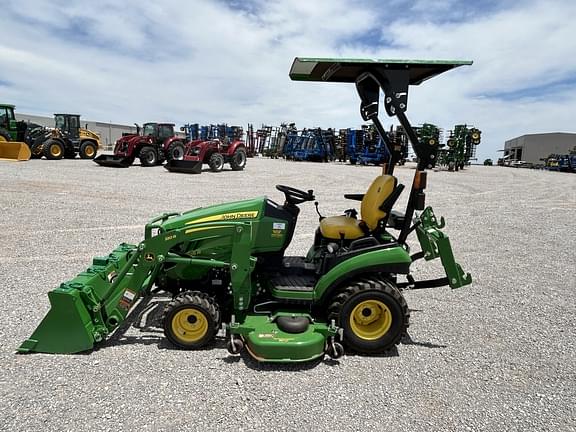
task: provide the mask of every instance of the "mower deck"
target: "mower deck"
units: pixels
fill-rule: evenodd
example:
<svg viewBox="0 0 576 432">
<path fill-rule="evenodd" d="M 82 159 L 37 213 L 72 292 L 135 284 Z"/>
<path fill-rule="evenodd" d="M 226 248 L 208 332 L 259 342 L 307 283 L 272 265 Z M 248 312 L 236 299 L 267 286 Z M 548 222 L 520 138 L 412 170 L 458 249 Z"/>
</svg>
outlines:
<svg viewBox="0 0 576 432">
<path fill-rule="evenodd" d="M 234 335 L 241 336 L 250 355 L 258 361 L 275 362 L 304 362 L 316 359 L 324 355 L 326 348 L 327 339 L 336 335 L 336 328 L 321 322 L 314 322 L 311 316 L 306 314 L 298 314 L 287 312 L 278 312 L 273 315 L 247 315 L 241 325 L 230 325 L 230 332 Z M 295 321 L 300 320 L 309 322 L 303 331 L 295 332 L 290 332 L 280 329 L 276 321 L 282 318 Z"/>
</svg>

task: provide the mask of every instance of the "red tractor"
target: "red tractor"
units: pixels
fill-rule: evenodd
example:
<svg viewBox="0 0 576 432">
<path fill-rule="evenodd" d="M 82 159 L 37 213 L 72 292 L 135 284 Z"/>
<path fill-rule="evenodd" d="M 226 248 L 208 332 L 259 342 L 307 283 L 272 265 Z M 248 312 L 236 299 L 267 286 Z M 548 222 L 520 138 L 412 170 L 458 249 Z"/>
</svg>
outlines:
<svg viewBox="0 0 576 432">
<path fill-rule="evenodd" d="M 224 139 L 200 140 L 195 140 L 191 141 L 186 145 L 184 157 L 180 160 L 174 159 L 169 160 L 164 167 L 171 172 L 180 172 L 198 174 L 202 173 L 202 164 L 208 164 L 212 172 L 217 172 L 222 171 L 225 163 L 229 163 L 232 171 L 241 171 L 246 167 L 247 153 L 245 143 L 241 140 L 237 139 L 231 140 L 226 137 Z"/>
<path fill-rule="evenodd" d="M 168 123 L 144 123 L 141 135 L 140 130 L 137 124 L 137 134 L 130 134 L 122 136 L 116 143 L 114 150 L 114 155 L 102 155 L 93 160 L 101 166 L 116 167 L 128 167 L 133 164 L 136 157 L 140 159 L 141 166 L 146 167 L 163 164 L 164 160 L 180 160 L 184 159 L 185 149 L 184 139 L 176 136 L 174 130 L 174 124 Z"/>
</svg>

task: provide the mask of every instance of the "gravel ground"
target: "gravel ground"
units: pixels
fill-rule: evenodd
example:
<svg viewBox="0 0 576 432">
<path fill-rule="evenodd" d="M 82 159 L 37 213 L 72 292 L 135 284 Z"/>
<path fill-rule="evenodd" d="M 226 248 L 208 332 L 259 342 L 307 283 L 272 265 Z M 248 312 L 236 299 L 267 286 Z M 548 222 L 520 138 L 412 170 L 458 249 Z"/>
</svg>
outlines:
<svg viewBox="0 0 576 432">
<path fill-rule="evenodd" d="M 0 301 L 0 362 L 0 430 L 336 430 L 477 431 L 576 430 L 576 303 L 574 211 L 576 207 L 576 175 L 494 167 L 472 167 L 460 173 L 430 172 L 427 202 L 446 218 L 456 258 L 474 277 L 473 285 L 454 291 L 443 288 L 405 293 L 412 313 L 410 340 L 388 355 L 376 357 L 346 356 L 341 360 L 302 366 L 273 366 L 259 364 L 246 358 L 230 358 L 221 339 L 211 349 L 189 352 L 172 349 L 157 329 L 142 331 L 131 326 L 95 351 L 81 355 L 15 355 L 15 348 L 30 335 L 50 307 L 46 293 L 86 268 L 94 255 L 105 255 L 121 242 L 139 242 L 146 221 L 158 213 L 267 194 L 280 202 L 282 195 L 273 188 L 278 183 L 316 190 L 322 214 L 336 214 L 352 205 L 341 197 L 346 192 L 363 192 L 380 169 L 336 164 L 299 163 L 251 158 L 244 172 L 203 173 L 197 176 L 169 173 L 162 168 L 107 169 L 82 160 L 34 160 L 27 163 L 0 162 L 0 279 L 4 281 Z M 305 203 L 290 253 L 304 253 L 312 241 L 317 219 L 312 203 Z M 415 273 L 424 278 L 441 276 L 439 263 L 418 266 Z M 408 186 L 414 167 L 398 167 L 399 180 Z"/>
</svg>

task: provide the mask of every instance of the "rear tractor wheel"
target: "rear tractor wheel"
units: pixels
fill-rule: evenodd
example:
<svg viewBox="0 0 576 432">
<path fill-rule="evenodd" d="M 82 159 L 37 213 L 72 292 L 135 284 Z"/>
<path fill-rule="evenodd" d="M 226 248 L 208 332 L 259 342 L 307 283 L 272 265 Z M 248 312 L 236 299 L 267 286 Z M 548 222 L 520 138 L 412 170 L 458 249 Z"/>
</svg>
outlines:
<svg viewBox="0 0 576 432">
<path fill-rule="evenodd" d="M 203 347 L 213 340 L 217 333 L 219 328 L 221 316 L 219 307 L 216 301 L 211 297 L 204 293 L 196 291 L 186 291 L 173 299 L 164 309 L 163 321 L 164 333 L 168 340 L 181 349 L 197 349 Z"/>
<path fill-rule="evenodd" d="M 61 143 L 56 140 L 50 139 L 43 144 L 43 148 L 42 152 L 45 157 L 50 160 L 58 160 L 64 158 L 64 149 Z"/>
<path fill-rule="evenodd" d="M 210 157 L 208 163 L 208 164 L 210 168 L 213 172 L 218 172 L 222 171 L 224 164 L 224 159 L 221 153 L 213 153 Z"/>
<path fill-rule="evenodd" d="M 181 142 L 177 141 L 172 143 L 171 143 L 167 151 L 167 160 L 182 160 L 184 159 L 185 149 L 184 144 Z"/>
<path fill-rule="evenodd" d="M 364 279 L 352 283 L 334 297 L 333 303 L 329 306 L 330 319 L 334 319 L 343 330 L 343 341 L 345 345 L 356 352 L 369 354 L 382 353 L 399 343 L 409 324 L 409 313 L 407 305 L 401 293 L 391 282 L 375 279 Z"/>
<path fill-rule="evenodd" d="M 230 165 L 233 171 L 239 171 L 244 169 L 246 165 L 247 157 L 246 153 L 244 149 L 240 148 L 235 151 L 232 156 L 230 160 Z"/>
<path fill-rule="evenodd" d="M 96 146 L 93 142 L 89 141 L 84 141 L 81 145 L 79 150 L 79 154 L 82 159 L 93 159 L 96 155 L 97 151 L 97 147 Z"/>
<path fill-rule="evenodd" d="M 3 129 L 0 129 L 0 142 L 6 142 L 11 141 L 11 138 L 8 132 Z"/>
</svg>

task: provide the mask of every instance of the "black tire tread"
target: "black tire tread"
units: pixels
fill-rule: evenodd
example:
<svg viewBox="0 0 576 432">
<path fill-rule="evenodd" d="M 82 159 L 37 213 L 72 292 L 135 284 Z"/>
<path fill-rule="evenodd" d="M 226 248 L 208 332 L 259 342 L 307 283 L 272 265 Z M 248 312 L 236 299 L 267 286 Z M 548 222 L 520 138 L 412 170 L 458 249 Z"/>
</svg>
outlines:
<svg viewBox="0 0 576 432">
<path fill-rule="evenodd" d="M 165 306 L 161 320 L 162 320 L 165 334 L 170 341 L 180 348 L 189 349 L 195 349 L 200 348 L 211 342 L 216 335 L 219 329 L 221 321 L 221 314 L 219 306 L 215 299 L 206 293 L 199 291 L 185 291 L 175 297 Z M 171 312 L 175 309 L 184 306 L 195 306 L 207 312 L 210 318 L 214 323 L 214 328 L 212 334 L 205 338 L 205 340 L 193 346 L 184 346 L 179 344 L 170 337 L 167 329 L 171 324 L 167 322 Z"/>
<path fill-rule="evenodd" d="M 142 167 L 154 166 L 157 165 L 159 160 L 159 156 L 154 147 L 146 145 L 141 148 L 138 155 Z M 146 153 L 151 152 L 149 151 L 155 152 L 156 158 L 154 163 L 149 163 L 146 159 Z"/>
<path fill-rule="evenodd" d="M 233 171 L 240 171 L 244 169 L 246 165 L 247 160 L 247 156 L 246 152 L 244 148 L 238 148 L 234 153 L 230 159 L 230 165 Z M 236 159 L 235 161 L 236 154 L 241 152 L 244 153 L 244 161 L 242 165 L 237 164 Z"/>
<path fill-rule="evenodd" d="M 79 149 L 79 155 L 81 159 L 94 159 L 96 156 L 98 147 L 97 146 L 93 141 L 87 140 L 85 140 L 81 142 Z M 87 156 L 85 150 L 87 146 L 90 146 L 94 147 L 94 155 L 91 157 Z"/>
<path fill-rule="evenodd" d="M 61 143 L 53 139 L 48 139 L 43 143 L 43 147 L 42 152 L 46 159 L 53 160 L 62 159 L 65 155 L 65 150 Z M 50 153 L 49 149 L 52 144 L 54 142 L 58 144 L 61 148 L 62 152 L 60 157 L 59 158 L 53 157 Z"/>
<path fill-rule="evenodd" d="M 375 291 L 379 291 L 388 294 L 397 301 L 401 308 L 404 320 L 403 328 L 385 348 L 375 351 L 369 351 L 374 353 L 383 352 L 389 349 L 393 346 L 398 345 L 407 332 L 409 326 L 410 312 L 407 304 L 403 296 L 397 287 L 392 282 L 378 278 L 363 278 L 351 282 L 350 284 L 342 288 L 334 297 L 332 302 L 328 308 L 328 320 L 334 320 L 340 326 L 340 318 L 344 305 L 354 296 L 362 292 Z M 346 340 L 342 341 L 346 344 Z"/>
<path fill-rule="evenodd" d="M 169 146 L 166 152 L 166 160 L 168 161 L 172 160 L 172 152 L 173 148 L 178 147 L 176 146 L 182 147 L 183 151 L 182 152 L 184 156 L 185 152 L 185 146 L 183 142 L 179 141 L 173 141 Z"/>
<path fill-rule="evenodd" d="M 224 163 L 224 159 L 222 155 L 216 152 L 211 154 L 208 161 L 208 164 L 210 168 L 213 172 L 218 172 L 222 171 Z M 219 165 L 217 164 L 216 159 L 221 160 L 220 164 Z"/>
</svg>

